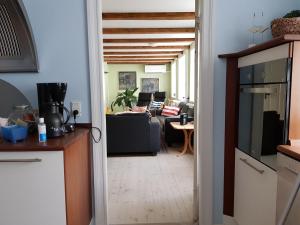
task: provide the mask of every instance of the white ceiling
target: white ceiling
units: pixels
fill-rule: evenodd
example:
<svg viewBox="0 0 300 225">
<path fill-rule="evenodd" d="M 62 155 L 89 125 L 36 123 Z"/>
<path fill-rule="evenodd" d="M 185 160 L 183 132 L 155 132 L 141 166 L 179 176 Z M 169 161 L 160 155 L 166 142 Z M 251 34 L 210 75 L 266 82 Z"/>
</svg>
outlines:
<svg viewBox="0 0 300 225">
<path fill-rule="evenodd" d="M 146 12 L 195 12 L 195 0 L 123 0 L 102 0 L 103 13 L 111 12 L 115 13 Z M 195 27 L 195 20 L 103 20 L 103 27 L 106 28 L 190 28 Z M 141 39 L 164 38 L 194 38 L 196 34 L 190 33 L 161 33 L 157 34 L 104 34 L 103 39 Z M 138 52 L 147 52 L 152 53 L 151 56 L 157 55 L 157 59 L 162 59 L 158 56 L 166 56 L 173 55 L 168 53 L 160 54 L 153 54 L 154 51 L 164 52 L 167 51 L 182 51 L 182 48 L 158 49 L 135 49 L 129 48 L 127 49 L 105 49 L 105 52 L 136 52 L 136 54 L 129 54 L 127 59 L 130 59 L 130 56 L 142 56 L 138 59 L 142 59 L 148 55 L 146 54 L 141 54 Z M 104 46 L 150 46 L 154 44 L 150 42 L 148 43 L 104 43 Z M 183 41 L 185 42 L 155 43 L 155 46 L 177 46 L 182 45 L 189 46 L 193 41 Z M 123 57 L 127 55 L 119 54 Z M 119 55 L 111 55 L 116 57 Z"/>
<path fill-rule="evenodd" d="M 121 56 L 113 56 L 113 57 L 119 60 L 125 60 L 132 59 L 132 58 L 131 54 L 130 56 L 123 55 Z M 170 57 L 166 56 L 162 57 L 158 55 L 158 56 L 154 58 L 156 59 L 160 59 L 164 60 L 171 59 L 175 58 L 172 56 L 168 56 Z M 140 56 L 138 56 L 139 61 L 140 59 L 144 59 L 146 58 L 142 55 Z M 104 57 L 109 57 L 111 58 L 112 56 L 106 56 Z"/>
<path fill-rule="evenodd" d="M 167 20 L 169 21 L 163 20 L 104 20 L 103 23 L 103 27 L 106 28 L 141 28 L 139 27 L 148 28 L 176 28 L 181 27 L 185 28 L 194 27 L 195 25 L 195 21 L 191 20 Z"/>
<path fill-rule="evenodd" d="M 104 38 L 111 39 L 131 39 L 154 38 L 194 38 L 195 36 L 195 34 L 179 33 L 173 34 L 169 33 L 171 34 L 165 33 L 167 34 L 107 34 L 103 35 Z"/>
<path fill-rule="evenodd" d="M 102 3 L 102 8 L 103 12 L 194 12 L 195 10 L 195 0 L 103 0 Z"/>
<path fill-rule="evenodd" d="M 123 45 L 130 46 L 150 46 L 153 44 L 149 43 L 105 43 L 104 46 L 125 46 Z M 185 45 L 189 45 L 193 42 L 189 42 L 185 41 L 186 42 L 176 42 L 160 43 L 155 43 L 155 46 L 178 46 Z"/>
<path fill-rule="evenodd" d="M 159 56 L 163 55 L 170 56 L 175 54 L 173 53 L 163 53 L 165 54 L 159 53 L 154 53 L 150 55 L 153 56 Z M 148 56 L 148 54 L 121 54 L 123 55 L 118 55 L 121 56 Z M 115 56 L 117 55 L 106 53 L 105 56 Z"/>
<path fill-rule="evenodd" d="M 147 51 L 152 52 L 167 52 L 171 50 L 169 49 L 146 49 L 148 50 L 144 49 L 134 49 L 135 52 L 143 52 Z M 127 50 L 125 49 L 106 49 L 106 51 L 113 52 L 128 52 L 128 48 Z M 172 48 L 172 51 L 182 51 L 182 49 L 181 48 L 175 49 Z"/>
</svg>

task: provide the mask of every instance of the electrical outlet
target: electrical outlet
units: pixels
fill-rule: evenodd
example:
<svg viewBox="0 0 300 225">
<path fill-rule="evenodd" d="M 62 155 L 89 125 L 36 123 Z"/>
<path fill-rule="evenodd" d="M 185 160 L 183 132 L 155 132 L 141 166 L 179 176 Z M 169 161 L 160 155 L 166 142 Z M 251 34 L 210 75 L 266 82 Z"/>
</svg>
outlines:
<svg viewBox="0 0 300 225">
<path fill-rule="evenodd" d="M 81 106 L 81 102 L 79 101 L 72 101 L 71 104 L 71 115 L 73 115 L 73 112 L 76 110 L 78 110 L 79 113 L 78 113 L 77 117 L 80 117 L 82 115 Z"/>
</svg>

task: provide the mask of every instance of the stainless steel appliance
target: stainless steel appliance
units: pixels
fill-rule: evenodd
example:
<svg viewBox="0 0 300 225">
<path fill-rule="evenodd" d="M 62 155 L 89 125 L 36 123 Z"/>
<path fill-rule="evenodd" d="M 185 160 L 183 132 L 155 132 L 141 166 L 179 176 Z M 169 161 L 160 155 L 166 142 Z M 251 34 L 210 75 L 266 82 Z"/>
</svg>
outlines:
<svg viewBox="0 0 300 225">
<path fill-rule="evenodd" d="M 64 101 L 67 89 L 67 83 L 37 83 L 38 94 L 39 112 L 40 117 L 44 117 L 47 131 L 47 138 L 58 137 L 63 136 L 65 131 L 65 126 L 68 121 L 70 117 L 70 114 L 68 110 L 64 105 Z M 64 111 L 67 119 L 64 120 Z"/>
<path fill-rule="evenodd" d="M 300 162 L 293 159 L 280 153 L 278 155 L 278 174 L 277 209 L 277 225 L 300 225 L 300 193 L 299 188 L 300 190 Z"/>
<path fill-rule="evenodd" d="M 289 103 L 288 99 L 290 87 L 290 72 L 291 64 L 290 59 L 280 59 L 278 60 L 272 61 L 240 68 L 240 82 L 239 105 L 238 141 L 238 148 L 242 151 L 258 160 L 276 170 L 276 148 L 279 144 L 287 144 L 288 118 Z"/>
</svg>

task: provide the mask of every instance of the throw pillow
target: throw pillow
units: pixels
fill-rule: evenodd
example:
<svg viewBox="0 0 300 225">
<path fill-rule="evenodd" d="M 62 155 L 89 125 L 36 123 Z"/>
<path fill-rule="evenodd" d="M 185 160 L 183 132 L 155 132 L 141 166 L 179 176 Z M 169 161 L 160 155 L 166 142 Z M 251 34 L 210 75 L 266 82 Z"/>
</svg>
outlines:
<svg viewBox="0 0 300 225">
<path fill-rule="evenodd" d="M 165 106 L 163 109 L 162 113 L 161 115 L 169 117 L 167 116 L 177 116 L 180 110 L 180 108 L 179 107 L 171 106 Z"/>
<path fill-rule="evenodd" d="M 147 106 L 142 107 L 136 106 L 135 105 L 132 109 L 132 112 L 146 112 L 147 108 Z"/>
<path fill-rule="evenodd" d="M 152 101 L 150 108 L 157 108 L 157 109 L 161 108 L 161 107 L 164 103 L 165 102 Z"/>
</svg>

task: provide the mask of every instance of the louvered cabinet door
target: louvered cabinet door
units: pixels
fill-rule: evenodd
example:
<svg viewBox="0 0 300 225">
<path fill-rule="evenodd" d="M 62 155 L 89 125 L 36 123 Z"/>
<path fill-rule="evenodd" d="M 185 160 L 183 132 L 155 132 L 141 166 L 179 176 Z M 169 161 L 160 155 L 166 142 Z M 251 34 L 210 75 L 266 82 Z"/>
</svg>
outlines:
<svg viewBox="0 0 300 225">
<path fill-rule="evenodd" d="M 38 63 L 36 51 L 35 43 L 31 29 L 30 23 L 26 13 L 25 7 L 23 6 L 22 1 L 16 0 L 0 0 L 0 73 L 3 72 L 5 73 L 10 72 L 38 72 Z"/>
</svg>

